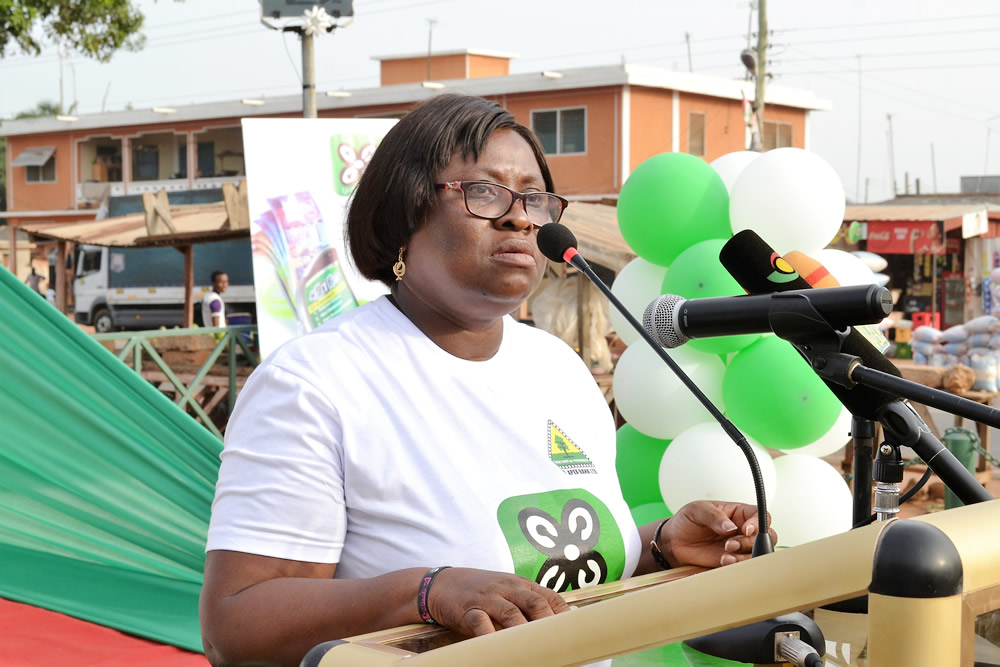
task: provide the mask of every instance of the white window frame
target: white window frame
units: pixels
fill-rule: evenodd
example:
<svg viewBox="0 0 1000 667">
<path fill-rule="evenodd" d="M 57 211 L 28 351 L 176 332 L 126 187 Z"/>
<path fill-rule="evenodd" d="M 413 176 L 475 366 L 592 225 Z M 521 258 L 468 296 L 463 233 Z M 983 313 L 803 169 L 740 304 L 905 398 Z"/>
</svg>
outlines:
<svg viewBox="0 0 1000 667">
<path fill-rule="evenodd" d="M 788 147 L 794 147 L 794 124 L 789 122 L 781 121 L 769 121 L 765 120 L 764 125 L 761 129 L 761 141 L 763 147 L 764 137 L 764 130 L 768 124 L 773 124 L 775 127 L 775 143 L 777 143 L 777 139 L 779 135 L 779 130 L 781 126 L 786 126 L 790 128 L 789 132 L 790 138 Z M 778 148 L 787 147 L 776 145 L 770 148 L 764 147 L 768 150 L 772 150 Z"/>
<path fill-rule="evenodd" d="M 25 174 L 25 183 L 29 185 L 42 184 L 46 184 L 57 183 L 58 175 L 57 167 L 55 163 L 55 154 L 54 152 L 44 164 L 39 166 L 28 166 L 24 167 L 26 171 Z M 51 180 L 44 179 L 44 169 L 50 160 L 53 164 L 53 174 Z M 38 178 L 34 179 L 31 178 L 31 169 L 38 169 Z"/>
<path fill-rule="evenodd" d="M 588 129 L 589 117 L 587 105 L 575 105 L 577 106 L 533 109 L 530 112 L 530 125 L 533 132 L 535 131 L 535 127 L 534 118 L 536 113 L 543 113 L 556 112 L 556 152 L 549 153 L 545 153 L 546 155 L 559 156 L 578 156 L 587 154 L 588 143 Z M 577 152 L 559 152 L 559 146 L 561 142 L 562 134 L 562 127 L 561 114 L 565 111 L 575 111 L 582 110 L 584 115 L 583 122 L 583 138 L 584 150 Z"/>
</svg>

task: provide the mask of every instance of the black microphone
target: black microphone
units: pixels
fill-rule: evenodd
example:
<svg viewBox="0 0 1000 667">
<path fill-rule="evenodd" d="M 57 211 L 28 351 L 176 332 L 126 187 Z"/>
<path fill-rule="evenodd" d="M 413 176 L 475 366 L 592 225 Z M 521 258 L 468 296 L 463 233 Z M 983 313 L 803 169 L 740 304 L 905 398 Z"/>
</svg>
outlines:
<svg viewBox="0 0 1000 667">
<path fill-rule="evenodd" d="M 794 269 L 752 230 L 743 230 L 727 241 L 720 253 L 720 263 L 750 295 L 784 292 L 791 290 L 811 290 L 811 285 L 796 273 Z M 895 395 L 862 385 L 849 388 L 831 381 L 823 380 L 841 402 L 853 415 L 876 422 L 881 408 L 898 399 Z M 852 326 L 841 347 L 843 353 L 860 358 L 863 366 L 899 377 L 902 373 Z M 817 293 L 836 288 L 813 289 Z"/>
<path fill-rule="evenodd" d="M 862 285 L 818 290 L 795 290 L 772 294 L 706 298 L 689 300 L 673 294 L 660 296 L 648 305 L 643 316 L 643 326 L 660 345 L 669 348 L 678 347 L 693 338 L 772 332 L 772 316 L 777 313 L 788 314 L 800 310 L 795 306 L 809 306 L 833 328 L 839 330 L 852 325 L 881 322 L 892 310 L 892 298 L 888 289 L 874 285 Z"/>
<path fill-rule="evenodd" d="M 722 413 L 653 338 L 597 275 L 577 250 L 577 241 L 573 233 L 563 224 L 551 223 L 540 227 L 537 236 L 537 245 L 545 257 L 556 263 L 567 262 L 579 270 L 607 297 L 609 301 L 657 354 L 722 427 L 727 434 L 742 450 L 750 465 L 755 489 L 760 530 L 755 538 L 753 556 L 773 552 L 773 546 L 769 534 L 764 485 L 756 456 L 746 438 Z"/>
</svg>

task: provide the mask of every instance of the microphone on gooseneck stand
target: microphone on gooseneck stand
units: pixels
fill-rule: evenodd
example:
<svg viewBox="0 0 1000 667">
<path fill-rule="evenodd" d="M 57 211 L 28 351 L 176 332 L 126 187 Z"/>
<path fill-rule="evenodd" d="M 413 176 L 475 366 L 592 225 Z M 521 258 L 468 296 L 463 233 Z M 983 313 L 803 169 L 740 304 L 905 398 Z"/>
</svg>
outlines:
<svg viewBox="0 0 1000 667">
<path fill-rule="evenodd" d="M 773 552 L 773 545 L 769 537 L 765 493 L 761 472 L 755 455 L 745 436 L 729 421 L 643 327 L 597 275 L 576 249 L 577 241 L 572 232 L 563 224 L 551 223 L 541 227 L 536 237 L 539 250 L 550 260 L 557 263 L 567 262 L 583 273 L 608 299 L 619 312 L 661 358 L 688 389 L 702 404 L 722 427 L 727 434 L 743 451 L 751 468 L 755 490 L 760 528 L 755 539 L 752 552 L 754 556 Z"/>
<path fill-rule="evenodd" d="M 556 263 L 567 262 L 579 270 L 607 297 L 610 302 L 711 414 L 743 452 L 750 466 L 754 483 L 760 528 L 754 542 L 753 556 L 773 552 L 773 546 L 769 534 L 765 495 L 760 469 L 755 454 L 744 435 L 722 414 L 636 319 L 595 273 L 576 249 L 577 241 L 572 232 L 564 225 L 553 223 L 541 227 L 537 236 L 538 247 L 547 258 Z M 778 617 L 688 640 L 688 644 L 705 653 L 744 662 L 771 663 L 778 654 L 801 665 L 815 664 L 826 645 L 822 632 L 812 620 L 799 612 Z M 803 639 L 790 640 L 791 633 L 795 633 Z"/>
</svg>

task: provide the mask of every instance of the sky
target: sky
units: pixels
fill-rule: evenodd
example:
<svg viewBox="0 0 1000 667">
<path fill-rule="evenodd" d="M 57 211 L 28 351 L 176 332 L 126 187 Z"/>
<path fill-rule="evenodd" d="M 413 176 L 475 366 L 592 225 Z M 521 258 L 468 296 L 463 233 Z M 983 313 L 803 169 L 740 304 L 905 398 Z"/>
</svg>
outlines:
<svg viewBox="0 0 1000 667">
<path fill-rule="evenodd" d="M 1000 173 L 1000 3 L 990 0 L 843 0 L 767 0 L 770 84 L 806 89 L 831 102 L 832 110 L 812 112 L 809 148 L 835 167 L 850 201 L 878 202 L 892 197 L 893 187 L 902 195 L 908 177 L 912 194 L 919 178 L 921 193 L 960 191 L 960 177 Z M 378 87 L 379 65 L 373 56 L 426 53 L 429 39 L 433 51 L 470 48 L 517 53 L 511 64 L 512 74 L 626 62 L 737 79 L 745 78 L 739 51 L 756 43 L 757 17 L 748 0 L 506 0 L 501 3 L 478 0 L 354 0 L 355 15 L 350 24 L 316 39 L 316 76 L 319 91 Z M 10 50 L 0 61 L 0 121 L 45 101 L 60 102 L 60 79 L 64 106 L 77 104 L 76 114 L 180 104 L 301 93 L 301 53 L 298 37 L 262 26 L 259 1 L 249 0 L 135 0 L 146 15 L 146 46 L 140 53 L 119 52 L 105 65 L 49 46 L 36 58 Z"/>
</svg>

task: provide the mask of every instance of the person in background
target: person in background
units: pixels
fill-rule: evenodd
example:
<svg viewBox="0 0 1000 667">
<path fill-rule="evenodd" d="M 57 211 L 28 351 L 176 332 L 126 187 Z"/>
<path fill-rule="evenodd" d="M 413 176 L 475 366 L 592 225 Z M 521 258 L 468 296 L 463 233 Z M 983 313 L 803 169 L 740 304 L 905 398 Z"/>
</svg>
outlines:
<svg viewBox="0 0 1000 667">
<path fill-rule="evenodd" d="M 41 277 L 32 265 L 29 275 L 26 277 L 25 282 L 31 289 L 40 294 L 42 294 L 40 287 Z"/>
<path fill-rule="evenodd" d="M 229 281 L 227 273 L 217 269 L 211 274 L 212 286 L 212 291 L 205 295 L 202 301 L 202 319 L 204 327 L 226 327 L 225 305 L 221 295 L 226 291 Z"/>
<path fill-rule="evenodd" d="M 341 315 L 276 349 L 248 379 L 228 424 L 208 536 L 200 612 L 205 653 L 214 665 L 297 665 L 310 648 L 324 641 L 420 622 L 435 623 L 467 635 L 480 635 L 570 610 L 558 593 L 685 564 L 714 568 L 749 558 L 757 525 L 755 506 L 700 500 L 678 508 L 672 518 L 636 527 L 621 491 L 615 467 L 616 431 L 612 413 L 586 365 L 564 341 L 509 317 L 539 284 L 546 262 L 535 241 L 540 226 L 558 223 L 567 202 L 556 194 L 542 148 L 534 134 L 498 104 L 476 97 L 443 94 L 410 111 L 384 138 L 358 184 L 346 221 L 348 248 L 362 276 L 385 283 L 390 293 Z"/>
</svg>

